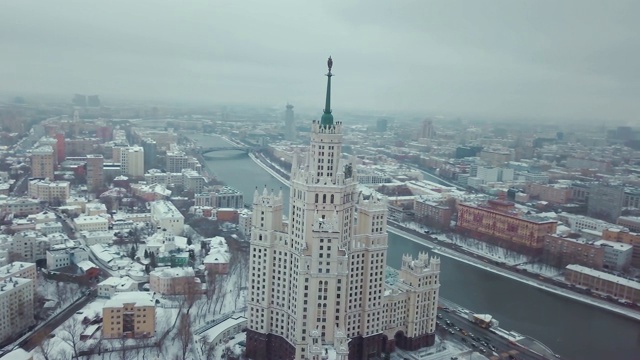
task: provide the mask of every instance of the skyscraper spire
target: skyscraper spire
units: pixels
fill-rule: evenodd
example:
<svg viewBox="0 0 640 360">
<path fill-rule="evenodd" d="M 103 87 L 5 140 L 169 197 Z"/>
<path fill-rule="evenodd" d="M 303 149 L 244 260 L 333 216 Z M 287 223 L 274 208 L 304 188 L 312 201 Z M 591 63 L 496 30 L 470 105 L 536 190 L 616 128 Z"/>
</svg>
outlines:
<svg viewBox="0 0 640 360">
<path fill-rule="evenodd" d="M 328 73 L 325 75 L 328 77 L 326 97 L 325 108 L 322 115 L 321 120 L 321 125 L 329 126 L 333 124 L 333 117 L 331 113 L 330 99 L 331 95 L 331 78 L 333 75 L 331 72 L 333 62 L 330 56 L 327 62 L 328 68 Z"/>
</svg>

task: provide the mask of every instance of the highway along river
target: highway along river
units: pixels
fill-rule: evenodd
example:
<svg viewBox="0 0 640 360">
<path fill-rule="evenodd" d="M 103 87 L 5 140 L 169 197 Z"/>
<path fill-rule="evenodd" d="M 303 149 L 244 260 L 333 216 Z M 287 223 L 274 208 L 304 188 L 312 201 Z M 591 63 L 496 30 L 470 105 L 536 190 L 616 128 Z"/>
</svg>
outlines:
<svg viewBox="0 0 640 360">
<path fill-rule="evenodd" d="M 499 320 L 501 328 L 528 335 L 542 342 L 564 358 L 575 360 L 640 359 L 640 323 L 593 306 L 569 299 L 444 256 L 441 259 L 441 296 L 475 312 L 491 314 Z M 219 156 L 206 162 L 208 167 L 220 180 L 244 193 L 246 203 L 250 203 L 256 186 L 262 191 L 265 185 L 276 192 L 282 188 L 288 207 L 289 189 L 247 157 L 238 158 L 233 151 L 228 153 L 209 153 L 211 157 Z M 430 249 L 398 234 L 389 233 L 388 265 L 399 269 L 403 253 L 415 254 Z M 209 147 L 230 145 L 221 137 L 188 134 L 202 146 Z M 226 159 L 229 154 L 232 158 Z"/>
</svg>

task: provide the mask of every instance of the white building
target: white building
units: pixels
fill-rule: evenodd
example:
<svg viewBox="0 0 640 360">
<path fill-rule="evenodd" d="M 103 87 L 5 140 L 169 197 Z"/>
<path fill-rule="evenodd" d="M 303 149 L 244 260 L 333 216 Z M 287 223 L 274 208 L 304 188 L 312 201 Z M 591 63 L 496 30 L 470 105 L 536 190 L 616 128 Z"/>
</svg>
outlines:
<svg viewBox="0 0 640 360">
<path fill-rule="evenodd" d="M 138 291 L 138 285 L 135 281 L 128 277 L 110 277 L 98 284 L 98 296 L 103 297 L 110 298 L 118 292 L 123 292 Z"/>
<path fill-rule="evenodd" d="M 75 229 L 77 232 L 86 231 L 107 231 L 109 225 L 108 221 L 105 217 L 99 216 L 81 216 L 74 219 Z"/>
<path fill-rule="evenodd" d="M 26 278 L 11 277 L 0 280 L 0 341 L 4 341 L 21 333 L 34 324 L 34 281 Z"/>
<path fill-rule="evenodd" d="M 9 242 L 3 245 L 7 251 L 18 255 L 23 261 L 30 262 L 35 262 L 46 258 L 46 251 L 50 245 L 49 239 L 38 232 L 32 231 L 23 231 L 14 235 L 12 241 Z"/>
<path fill-rule="evenodd" d="M 243 209 L 239 214 L 238 227 L 239 231 L 247 238 L 250 238 L 251 234 L 251 229 L 252 225 L 251 221 L 252 217 L 252 213 L 251 211 L 247 209 Z"/>
<path fill-rule="evenodd" d="M 37 274 L 36 267 L 35 263 L 15 261 L 13 263 L 0 267 L 0 280 L 16 277 L 20 278 L 31 279 L 33 282 L 33 288 L 35 292 L 37 281 Z"/>
<path fill-rule="evenodd" d="M 195 193 L 199 193 L 203 191 L 205 186 L 207 182 L 205 177 L 194 170 L 187 169 L 182 171 L 183 177 L 183 182 L 184 190 L 188 191 L 192 191 Z"/>
<path fill-rule="evenodd" d="M 564 213 L 558 217 L 574 232 L 579 232 L 582 230 L 590 230 L 599 232 L 601 236 L 601 233 L 606 229 L 613 228 L 617 227 L 614 224 L 601 220 L 581 215 L 577 215 Z"/>
<path fill-rule="evenodd" d="M 84 240 L 87 246 L 90 246 L 96 244 L 107 244 L 111 242 L 114 238 L 112 231 L 84 231 L 79 234 Z"/>
<path fill-rule="evenodd" d="M 151 215 L 154 223 L 158 226 L 171 232 L 176 235 L 180 235 L 183 231 L 184 227 L 184 217 L 176 207 L 171 202 L 164 200 L 152 202 L 150 206 L 151 210 Z"/>
<path fill-rule="evenodd" d="M 607 268 L 619 271 L 626 269 L 630 266 L 632 260 L 633 248 L 631 244 L 622 243 L 604 240 L 601 240 L 594 243 L 594 245 L 599 245 L 604 248 L 604 264 Z"/>
<path fill-rule="evenodd" d="M 94 202 L 90 203 L 85 204 L 85 215 L 90 216 L 95 216 L 107 213 L 107 209 L 105 204 L 98 202 Z"/>
<path fill-rule="evenodd" d="M 69 198 L 70 190 L 70 183 L 67 181 L 51 181 L 47 179 L 31 179 L 28 184 L 28 193 L 29 197 L 40 200 L 40 201 L 55 202 L 64 203 Z"/>
<path fill-rule="evenodd" d="M 52 270 L 72 265 L 73 264 L 77 264 L 82 261 L 88 261 L 89 259 L 88 252 L 81 248 L 67 248 L 63 245 L 61 246 L 55 246 L 48 250 L 46 254 L 47 262 L 47 269 Z"/>
<path fill-rule="evenodd" d="M 283 194 L 254 193 L 250 256 L 250 277 L 248 287 L 248 320 L 246 356 L 255 360 L 278 359 L 319 359 L 327 352 L 333 353 L 336 360 L 345 360 L 351 355 L 363 354 L 380 357 L 395 346 L 408 350 L 434 345 L 436 315 L 439 287 L 440 260 L 421 253 L 416 261 L 404 255 L 402 271 L 395 283 L 385 285 L 387 246 L 387 200 L 374 194 L 367 200 L 357 190 L 355 162 L 342 160 L 342 123 L 333 121 L 328 96 L 322 120 L 312 122 L 310 149 L 304 162 L 294 152 L 292 164 L 289 221 L 283 222 Z M 331 78 L 329 72 L 328 95 Z"/>
<path fill-rule="evenodd" d="M 144 149 L 139 146 L 133 146 L 131 147 L 123 148 L 120 152 L 120 162 L 121 170 L 122 174 L 134 177 L 144 177 Z"/>
<path fill-rule="evenodd" d="M 39 232 L 43 233 L 44 235 L 48 235 L 56 233 L 62 233 L 64 232 L 62 223 L 57 222 L 49 222 L 45 223 L 37 223 L 35 229 Z"/>
</svg>

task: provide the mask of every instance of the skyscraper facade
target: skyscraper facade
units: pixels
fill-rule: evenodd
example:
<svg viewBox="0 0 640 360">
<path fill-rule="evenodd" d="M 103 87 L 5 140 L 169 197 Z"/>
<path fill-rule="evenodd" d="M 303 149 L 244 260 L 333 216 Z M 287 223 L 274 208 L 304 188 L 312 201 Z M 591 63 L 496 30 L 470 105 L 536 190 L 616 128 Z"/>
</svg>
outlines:
<svg viewBox="0 0 640 360">
<path fill-rule="evenodd" d="M 385 197 L 373 195 L 367 198 L 357 191 L 355 161 L 342 159 L 342 122 L 334 122 L 330 104 L 332 62 L 330 57 L 325 110 L 320 121 L 312 121 L 310 148 L 304 157 L 294 152 L 291 176 L 289 221 L 283 222 L 283 196 L 266 190 L 254 193 L 250 256 L 250 272 L 248 304 L 247 356 L 252 360 L 323 359 L 330 355 L 337 360 L 366 359 L 392 351 L 397 347 L 413 350 L 434 344 L 440 265 L 439 259 L 421 253 L 415 261 L 411 255 L 404 255 L 400 272 L 392 272 L 386 268 L 387 244 L 387 206 Z"/>
<path fill-rule="evenodd" d="M 156 162 L 157 154 L 157 143 L 153 139 L 145 138 L 141 140 L 141 145 L 144 150 L 145 171 L 153 168 Z"/>
<path fill-rule="evenodd" d="M 287 104 L 285 114 L 285 139 L 289 141 L 296 141 L 296 133 L 294 117 L 294 112 L 293 110 L 294 106 L 290 104 Z"/>
</svg>

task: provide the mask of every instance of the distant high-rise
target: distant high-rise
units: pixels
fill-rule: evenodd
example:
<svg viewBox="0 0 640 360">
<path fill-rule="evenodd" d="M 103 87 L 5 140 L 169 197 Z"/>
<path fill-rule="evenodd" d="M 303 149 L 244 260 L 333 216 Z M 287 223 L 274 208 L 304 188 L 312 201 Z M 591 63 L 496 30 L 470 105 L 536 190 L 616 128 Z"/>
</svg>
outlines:
<svg viewBox="0 0 640 360">
<path fill-rule="evenodd" d="M 72 104 L 75 106 L 86 107 L 87 105 L 87 99 L 86 95 L 79 94 L 75 94 L 72 100 Z"/>
<path fill-rule="evenodd" d="M 87 172 L 86 176 L 87 180 L 87 186 L 89 190 L 94 190 L 102 188 L 104 181 L 104 159 L 103 155 L 97 154 L 88 154 L 87 157 Z"/>
<path fill-rule="evenodd" d="M 621 214 L 624 200 L 624 188 L 621 186 L 612 186 L 599 184 L 591 187 L 587 201 L 587 214 L 589 216 L 615 223 L 617 219 Z"/>
<path fill-rule="evenodd" d="M 50 145 L 46 145 L 33 150 L 32 149 L 31 156 L 31 169 L 32 177 L 54 179 L 54 168 L 55 164 L 54 153 L 54 149 Z"/>
<path fill-rule="evenodd" d="M 396 347 L 407 350 L 414 350 L 434 344 L 439 284 L 440 260 L 421 252 L 416 259 L 410 255 L 403 255 L 401 270 L 397 273 L 386 268 L 388 243 L 387 226 L 387 203 L 384 197 L 374 194 L 367 199 L 359 192 L 354 159 L 347 160 L 342 157 L 343 127 L 341 122 L 334 122 L 330 105 L 331 73 L 332 60 L 329 59 L 326 105 L 320 121 L 312 121 L 310 148 L 304 160 L 294 152 L 292 163 L 289 220 L 283 222 L 283 194 L 266 191 L 254 193 L 250 251 L 250 274 L 248 286 L 248 320 L 246 356 L 254 360 L 328 359 L 343 360 L 379 359 Z"/>
<path fill-rule="evenodd" d="M 144 151 L 145 171 L 153 168 L 156 162 L 157 154 L 157 143 L 152 139 L 146 138 L 142 140 L 141 144 Z"/>
<path fill-rule="evenodd" d="M 379 132 L 386 132 L 388 129 L 388 119 L 386 118 L 378 118 L 376 124 L 376 131 Z"/>
<path fill-rule="evenodd" d="M 432 120 L 428 119 L 424 119 L 426 120 L 423 120 L 419 135 L 419 138 L 423 138 L 430 139 L 435 137 L 435 133 Z"/>
<path fill-rule="evenodd" d="M 294 116 L 294 112 L 293 110 L 294 106 L 290 104 L 287 104 L 285 114 L 285 139 L 289 141 L 292 141 L 296 140 L 296 134 Z"/>
<path fill-rule="evenodd" d="M 99 97 L 99 95 L 91 95 L 87 97 L 87 105 L 90 107 L 99 107 L 101 104 Z"/>
<path fill-rule="evenodd" d="M 133 147 L 122 148 L 120 153 L 121 157 L 121 168 L 122 174 L 134 177 L 144 177 L 144 151 L 142 147 L 138 146 L 131 146 Z"/>
</svg>

